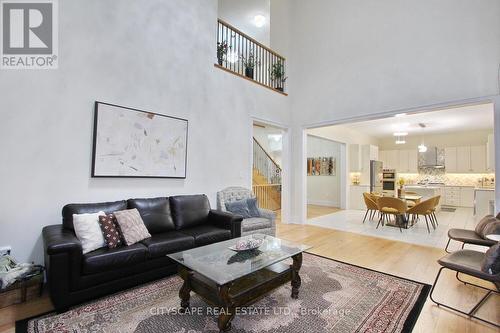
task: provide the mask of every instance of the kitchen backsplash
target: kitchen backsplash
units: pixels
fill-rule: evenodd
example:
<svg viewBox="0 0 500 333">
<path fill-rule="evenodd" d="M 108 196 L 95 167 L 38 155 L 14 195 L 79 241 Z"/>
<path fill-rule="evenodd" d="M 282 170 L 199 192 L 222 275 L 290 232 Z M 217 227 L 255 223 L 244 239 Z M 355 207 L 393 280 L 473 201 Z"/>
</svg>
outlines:
<svg viewBox="0 0 500 333">
<path fill-rule="evenodd" d="M 404 178 L 406 184 L 416 184 L 420 182 L 443 183 L 446 185 L 459 186 L 481 186 L 481 182 L 483 178 L 487 178 L 489 184 L 493 178 L 494 180 L 494 174 L 466 174 L 446 173 L 444 169 L 426 168 L 422 168 L 419 170 L 419 174 L 406 174 L 404 173 L 398 174 L 398 178 Z"/>
</svg>

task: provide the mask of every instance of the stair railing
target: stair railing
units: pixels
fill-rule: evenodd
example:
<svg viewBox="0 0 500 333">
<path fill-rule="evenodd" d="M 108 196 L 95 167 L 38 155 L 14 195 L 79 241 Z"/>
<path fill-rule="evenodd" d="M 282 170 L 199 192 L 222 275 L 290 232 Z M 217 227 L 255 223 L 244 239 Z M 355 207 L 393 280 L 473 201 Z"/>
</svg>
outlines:
<svg viewBox="0 0 500 333">
<path fill-rule="evenodd" d="M 282 170 L 281 168 L 266 151 L 261 145 L 254 137 L 253 152 L 253 168 L 255 169 L 266 179 L 269 184 L 281 184 L 281 178 Z"/>
<path fill-rule="evenodd" d="M 281 209 L 281 184 L 265 184 L 261 185 L 252 185 L 253 192 L 258 201 L 259 207 L 272 210 L 277 210 Z"/>
</svg>

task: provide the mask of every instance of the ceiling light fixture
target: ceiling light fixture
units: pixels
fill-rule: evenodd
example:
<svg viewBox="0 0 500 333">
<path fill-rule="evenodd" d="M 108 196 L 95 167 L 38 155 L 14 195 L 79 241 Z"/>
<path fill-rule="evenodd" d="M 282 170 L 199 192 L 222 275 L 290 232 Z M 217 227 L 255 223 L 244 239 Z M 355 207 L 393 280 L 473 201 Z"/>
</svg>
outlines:
<svg viewBox="0 0 500 333">
<path fill-rule="evenodd" d="M 254 18 L 254 23 L 256 27 L 260 28 L 264 26 L 266 21 L 266 18 L 262 15 L 256 15 Z"/>
<path fill-rule="evenodd" d="M 407 136 L 408 134 L 408 132 L 396 132 L 392 134 L 395 136 L 400 137 Z"/>
<path fill-rule="evenodd" d="M 422 130 L 422 142 L 419 146 L 418 144 L 418 150 L 420 153 L 424 153 L 427 152 L 428 149 L 424 142 L 424 133 L 426 126 L 424 123 L 419 123 L 419 125 Z"/>
<path fill-rule="evenodd" d="M 398 138 L 395 142 L 397 145 L 406 144 L 406 141 L 404 139 L 400 138 Z"/>
<path fill-rule="evenodd" d="M 394 116 L 396 117 L 402 117 L 406 115 L 406 113 L 399 113 Z"/>
</svg>

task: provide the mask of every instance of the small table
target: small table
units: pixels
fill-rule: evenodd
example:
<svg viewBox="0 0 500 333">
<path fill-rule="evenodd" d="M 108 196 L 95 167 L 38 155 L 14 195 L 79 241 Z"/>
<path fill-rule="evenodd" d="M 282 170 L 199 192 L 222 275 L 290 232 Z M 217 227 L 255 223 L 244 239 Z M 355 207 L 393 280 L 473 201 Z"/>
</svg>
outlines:
<svg viewBox="0 0 500 333">
<path fill-rule="evenodd" d="M 302 263 L 302 253 L 312 247 L 298 244 L 261 234 L 255 234 L 167 255 L 178 263 L 179 275 L 184 281 L 179 293 L 181 301 L 181 310 L 185 312 L 189 308 L 190 292 L 193 291 L 203 298 L 207 303 L 221 308 L 218 320 L 218 325 L 220 332 L 225 332 L 231 329 L 231 321 L 234 317 L 237 307 L 249 305 L 258 300 L 268 293 L 286 283 L 291 282 L 292 290 L 291 295 L 294 299 L 298 298 L 299 288 L 301 284 L 299 273 Z M 235 245 L 238 240 L 250 238 L 263 240 L 262 245 L 256 250 L 240 252 L 231 251 L 229 247 Z M 286 264 L 282 261 L 292 258 L 292 264 Z"/>
<path fill-rule="evenodd" d="M 401 197 L 401 199 L 406 200 L 412 201 L 416 204 L 420 203 L 422 196 L 421 195 L 405 194 Z"/>
<path fill-rule="evenodd" d="M 488 239 L 495 241 L 500 242 L 500 234 L 491 234 L 484 236 Z"/>
</svg>

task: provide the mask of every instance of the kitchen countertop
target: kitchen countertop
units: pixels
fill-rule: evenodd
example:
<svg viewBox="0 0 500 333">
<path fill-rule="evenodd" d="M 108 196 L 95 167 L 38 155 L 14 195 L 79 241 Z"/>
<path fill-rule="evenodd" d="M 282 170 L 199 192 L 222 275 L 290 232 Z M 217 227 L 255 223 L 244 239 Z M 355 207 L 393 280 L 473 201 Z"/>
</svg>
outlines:
<svg viewBox="0 0 500 333">
<path fill-rule="evenodd" d="M 495 189 L 493 188 L 475 188 L 475 191 L 495 191 Z"/>
</svg>

